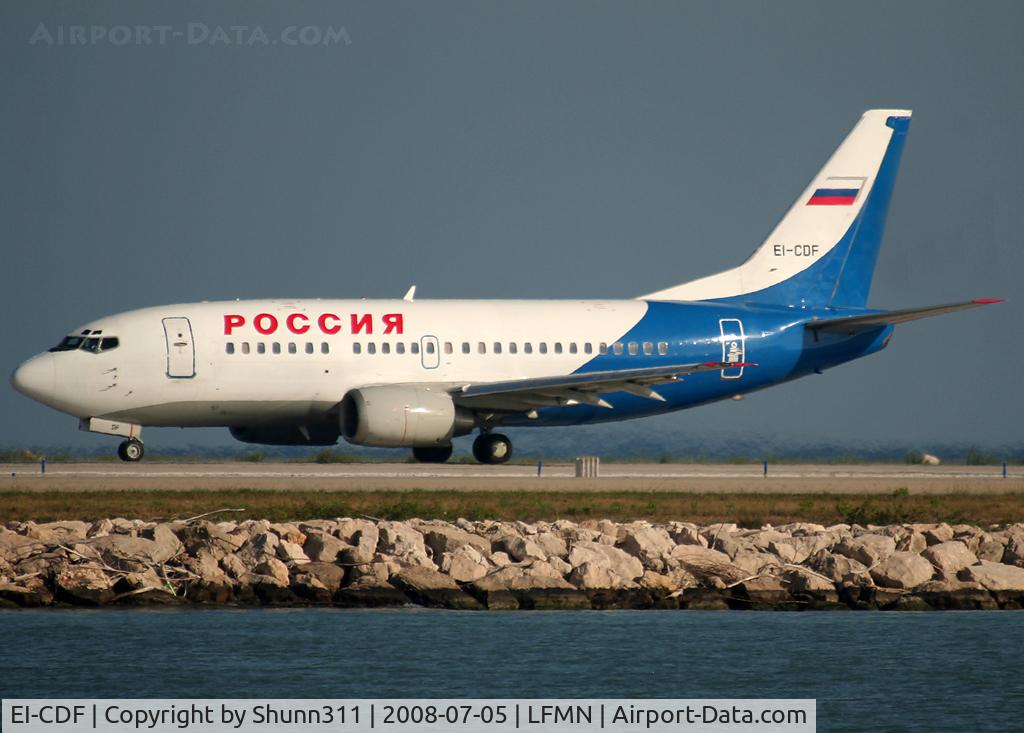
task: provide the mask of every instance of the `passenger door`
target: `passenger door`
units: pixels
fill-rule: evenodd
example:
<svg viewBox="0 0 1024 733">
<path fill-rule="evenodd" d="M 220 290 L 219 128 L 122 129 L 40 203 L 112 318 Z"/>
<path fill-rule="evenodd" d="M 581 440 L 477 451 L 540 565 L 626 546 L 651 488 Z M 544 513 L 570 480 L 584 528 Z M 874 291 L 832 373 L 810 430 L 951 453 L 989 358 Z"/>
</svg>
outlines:
<svg viewBox="0 0 1024 733">
<path fill-rule="evenodd" d="M 720 326 L 722 349 L 722 362 L 729 363 L 742 363 L 746 361 L 745 348 L 745 335 L 742 322 L 738 319 L 720 319 Z M 721 369 L 721 379 L 739 379 L 743 374 L 743 367 Z"/>
<path fill-rule="evenodd" d="M 195 376 L 195 356 L 193 335 L 189 319 L 183 317 L 163 318 L 167 352 L 167 377 L 172 378 L 191 378 Z"/>
</svg>

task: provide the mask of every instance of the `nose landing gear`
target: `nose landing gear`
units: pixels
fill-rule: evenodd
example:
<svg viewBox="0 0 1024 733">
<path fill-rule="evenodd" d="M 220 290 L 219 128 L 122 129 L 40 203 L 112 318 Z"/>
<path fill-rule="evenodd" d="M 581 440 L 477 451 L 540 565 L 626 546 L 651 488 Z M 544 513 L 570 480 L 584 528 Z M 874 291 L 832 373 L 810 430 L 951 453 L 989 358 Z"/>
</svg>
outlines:
<svg viewBox="0 0 1024 733">
<path fill-rule="evenodd" d="M 496 465 L 506 463 L 512 456 L 512 442 L 507 436 L 497 433 L 481 433 L 474 441 L 472 448 L 473 456 L 481 463 Z"/>
<path fill-rule="evenodd" d="M 131 462 L 138 462 L 144 457 L 144 448 L 142 442 L 135 438 L 131 438 L 120 443 L 117 450 L 118 456 L 122 461 Z"/>
</svg>

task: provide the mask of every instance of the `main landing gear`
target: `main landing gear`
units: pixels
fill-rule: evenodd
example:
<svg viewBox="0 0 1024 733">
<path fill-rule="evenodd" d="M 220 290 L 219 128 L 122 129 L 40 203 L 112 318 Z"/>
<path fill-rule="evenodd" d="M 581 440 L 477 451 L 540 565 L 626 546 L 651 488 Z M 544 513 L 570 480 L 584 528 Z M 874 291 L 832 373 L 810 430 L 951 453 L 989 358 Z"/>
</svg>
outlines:
<svg viewBox="0 0 1024 733">
<path fill-rule="evenodd" d="M 144 457 L 144 448 L 142 442 L 135 438 L 131 438 L 120 443 L 117 450 L 118 456 L 122 461 L 131 462 L 138 462 Z"/>
<path fill-rule="evenodd" d="M 481 433 L 474 441 L 472 448 L 473 455 L 479 463 L 492 464 L 504 464 L 512 457 L 512 442 L 507 436 L 497 433 Z"/>
</svg>

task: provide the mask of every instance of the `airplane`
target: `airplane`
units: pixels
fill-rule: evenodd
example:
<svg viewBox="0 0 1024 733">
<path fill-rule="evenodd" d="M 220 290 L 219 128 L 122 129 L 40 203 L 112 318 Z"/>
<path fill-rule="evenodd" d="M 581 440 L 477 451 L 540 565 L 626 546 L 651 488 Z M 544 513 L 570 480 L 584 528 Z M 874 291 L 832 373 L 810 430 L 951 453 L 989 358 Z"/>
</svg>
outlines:
<svg viewBox="0 0 1024 733">
<path fill-rule="evenodd" d="M 11 376 L 12 385 L 28 397 L 78 418 L 82 430 L 122 437 L 117 454 L 127 462 L 143 458 L 142 426 L 222 426 L 241 442 L 301 446 L 333 445 L 341 438 L 359 446 L 408 447 L 419 462 L 443 462 L 453 454 L 452 439 L 478 431 L 471 450 L 481 464 L 502 464 L 512 457 L 512 442 L 499 428 L 596 423 L 654 415 L 741 396 L 866 356 L 887 347 L 896 324 L 998 302 L 983 298 L 930 307 L 884 311 L 866 307 L 898 166 L 911 122 L 911 110 L 867 110 L 759 248 L 739 267 L 627 300 L 415 300 L 415 285 L 402 300 L 267 300 L 208 302 L 144 308 L 92 321 L 71 332 L 55 347 L 22 363 Z"/>
</svg>

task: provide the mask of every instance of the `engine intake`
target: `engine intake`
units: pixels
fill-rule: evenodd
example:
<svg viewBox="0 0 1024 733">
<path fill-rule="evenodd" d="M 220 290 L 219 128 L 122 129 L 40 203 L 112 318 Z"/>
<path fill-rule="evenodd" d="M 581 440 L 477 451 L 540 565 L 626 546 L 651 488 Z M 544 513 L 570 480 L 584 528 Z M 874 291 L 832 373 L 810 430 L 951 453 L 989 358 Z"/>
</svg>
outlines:
<svg viewBox="0 0 1024 733">
<path fill-rule="evenodd" d="M 475 425 L 473 414 L 469 411 L 456 406 L 448 394 L 421 387 L 405 386 L 380 386 L 356 389 L 347 393 L 342 401 L 340 418 L 341 433 L 348 442 L 361 445 L 384 447 L 421 447 L 450 444 L 452 437 L 470 433 Z"/>
</svg>

